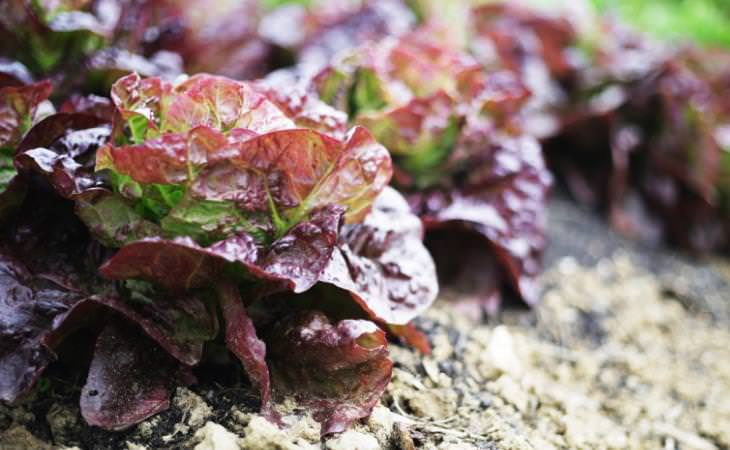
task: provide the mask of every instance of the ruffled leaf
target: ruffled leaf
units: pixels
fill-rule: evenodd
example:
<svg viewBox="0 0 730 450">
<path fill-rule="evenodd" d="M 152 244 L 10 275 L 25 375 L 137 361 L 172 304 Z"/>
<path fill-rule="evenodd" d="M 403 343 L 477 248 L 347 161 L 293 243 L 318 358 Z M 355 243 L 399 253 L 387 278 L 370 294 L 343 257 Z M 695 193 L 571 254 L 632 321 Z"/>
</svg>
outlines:
<svg viewBox="0 0 730 450">
<path fill-rule="evenodd" d="M 459 240 L 459 229 L 477 233 L 487 240 L 505 276 L 505 280 L 520 297 L 530 304 L 534 304 L 538 299 L 537 277 L 541 268 L 541 260 L 545 245 L 545 200 L 552 180 L 545 167 L 538 142 L 527 136 L 518 138 L 485 136 L 476 129 L 471 137 L 475 145 L 484 146 L 481 164 L 473 168 L 463 186 L 451 190 L 425 192 L 412 195 L 410 200 L 415 212 L 421 216 L 428 230 L 438 230 L 446 228 L 454 232 L 454 249 Z M 486 299 L 492 295 L 482 295 Z"/>
<path fill-rule="evenodd" d="M 70 113 L 57 113 L 46 118 L 33 127 L 19 147 L 16 162 L 19 168 L 25 171 L 38 173 L 46 178 L 60 196 L 70 199 L 102 183 L 94 176 L 95 151 L 109 139 L 109 128 L 104 119 L 84 114 Z"/>
<path fill-rule="evenodd" d="M 201 247 L 188 238 L 179 238 L 172 240 L 149 238 L 124 246 L 100 268 L 101 274 L 109 278 L 119 280 L 138 278 L 154 282 L 174 291 L 211 286 L 218 280 L 230 277 L 251 281 L 255 280 L 284 285 L 296 292 L 305 291 L 316 283 L 329 260 L 336 241 L 341 212 L 336 206 L 314 212 L 311 220 L 297 225 L 281 238 L 265 248 L 258 245 L 250 235 L 243 234 L 220 241 L 208 247 Z"/>
<path fill-rule="evenodd" d="M 57 358 L 45 341 L 48 334 L 61 326 L 60 319 L 92 289 L 103 292 L 105 288 L 98 283 L 95 272 L 99 251 L 89 240 L 84 227 L 73 214 L 72 208 L 61 198 L 48 194 L 49 190 L 36 185 L 29 185 L 23 200 L 0 229 L 0 392 L 2 399 L 12 401 L 27 393 L 46 366 Z"/>
<path fill-rule="evenodd" d="M 218 288 L 222 314 L 226 324 L 225 339 L 227 347 L 241 362 L 252 383 L 260 391 L 262 409 L 269 411 L 270 391 L 270 379 L 268 367 L 266 363 L 266 344 L 258 338 L 254 325 L 247 313 L 236 285 L 229 283 L 222 283 Z"/>
<path fill-rule="evenodd" d="M 358 221 L 366 214 L 374 198 L 390 180 L 391 168 L 388 151 L 376 142 L 365 129 L 356 127 L 340 140 L 312 130 L 295 128 L 294 123 L 263 94 L 263 87 L 200 74 L 175 87 L 158 79 L 142 79 L 132 74 L 115 84 L 114 100 L 126 122 L 126 134 L 134 143 L 130 145 L 107 145 L 97 153 L 97 170 L 109 172 L 114 191 L 128 199 L 129 207 L 161 227 L 163 236 L 191 236 L 200 244 L 209 244 L 237 233 L 249 233 L 261 244 L 273 241 L 310 216 L 317 209 L 332 203 L 347 208 L 346 221 Z M 103 241 L 112 242 L 114 237 L 106 236 Z M 295 116 L 302 111 L 286 110 Z"/>
<path fill-rule="evenodd" d="M 258 27 L 262 9 L 260 2 L 253 0 L 243 0 L 232 2 L 203 2 L 196 0 L 179 0 L 172 2 L 144 2 L 142 6 L 145 15 L 154 17 L 144 35 L 146 49 L 162 49 L 180 53 L 187 73 L 213 73 L 237 79 L 253 79 L 262 76 L 271 69 L 272 61 L 271 46 L 259 36 Z"/>
<path fill-rule="evenodd" d="M 32 125 L 38 105 L 49 97 L 53 86 L 48 80 L 39 83 L 17 87 L 4 87 L 0 89 L 0 148 L 5 149 L 13 147 L 19 143 L 22 138 Z"/>
<path fill-rule="evenodd" d="M 113 104 L 108 98 L 95 95 L 86 95 L 72 94 L 61 106 L 58 112 L 67 113 L 75 113 L 91 115 L 111 123 L 113 119 L 115 111 Z"/>
<path fill-rule="evenodd" d="M 199 126 L 206 126 L 221 131 L 227 131 L 238 128 L 246 129 L 256 133 L 262 133 L 295 127 L 293 123 L 272 103 L 263 95 L 257 92 L 250 85 L 225 78 L 206 74 L 196 75 L 176 85 L 155 77 L 142 79 L 138 74 L 131 74 L 117 81 L 112 88 L 112 99 L 124 119 L 128 121 L 130 136 L 132 143 L 140 143 L 145 139 L 157 137 L 161 133 L 180 133 L 187 132 Z"/>
<path fill-rule="evenodd" d="M 4 191 L 10 181 L 15 176 L 16 171 L 13 165 L 13 157 L 15 153 L 16 147 L 33 124 L 38 106 L 42 102 L 47 99 L 50 94 L 52 87 L 50 82 L 46 81 L 26 86 L 12 86 L 0 87 L 0 194 Z"/>
<path fill-rule="evenodd" d="M 343 112 L 334 108 L 321 100 L 314 93 L 308 92 L 307 88 L 295 79 L 296 75 L 288 74 L 284 71 L 279 71 L 257 83 L 257 88 L 281 109 L 298 126 L 319 131 L 337 139 L 342 139 L 347 131 L 347 115 Z"/>
<path fill-rule="evenodd" d="M 383 393 L 391 377 L 392 363 L 389 357 L 385 333 L 371 322 L 363 320 L 348 320 L 332 323 L 323 314 L 316 312 L 302 312 L 283 319 L 270 331 L 267 342 L 275 388 L 280 392 L 293 394 L 301 403 L 312 410 L 314 418 L 321 423 L 323 435 L 344 431 L 353 422 L 369 415 Z"/>
<path fill-rule="evenodd" d="M 87 423 L 109 430 L 122 430 L 168 408 L 175 385 L 181 382 L 192 382 L 192 374 L 183 369 L 177 361 L 128 324 L 111 321 L 104 329 L 98 338 L 88 377 L 81 393 L 81 412 Z"/>
<path fill-rule="evenodd" d="M 125 298 L 109 295 L 88 297 L 76 304 L 57 322 L 58 326 L 45 340 L 54 343 L 70 332 L 73 328 L 90 323 L 89 316 L 103 317 L 105 313 L 112 312 L 137 326 L 171 356 L 183 364 L 193 366 L 199 363 L 203 355 L 203 344 L 215 338 L 218 332 L 217 318 L 203 301 L 191 294 L 181 295 L 169 295 L 151 290 L 147 292 L 143 290 L 132 289 L 124 294 Z"/>
<path fill-rule="evenodd" d="M 318 68 L 329 63 L 335 55 L 370 41 L 376 41 L 392 35 L 398 35 L 408 31 L 415 22 L 415 18 L 404 2 L 400 0 L 383 0 L 374 2 L 358 2 L 318 3 L 316 8 L 306 9 L 298 5 L 287 5 L 276 10 L 265 17 L 259 28 L 264 37 L 281 47 L 295 53 L 297 62 L 302 66 Z"/>
<path fill-rule="evenodd" d="M 53 328 L 54 319 L 64 314 L 68 309 L 82 298 L 79 293 L 34 276 L 23 263 L 8 253 L 7 249 L 1 249 L 0 255 L 0 399 L 7 401 L 14 401 L 29 391 L 40 374 L 50 362 L 55 360 L 55 354 L 43 344 L 43 339 Z"/>
<path fill-rule="evenodd" d="M 87 226 L 94 237 L 105 246 L 112 247 L 117 247 L 152 236 L 159 236 L 162 232 L 160 226 L 151 221 L 147 220 L 121 197 L 109 191 L 102 189 L 90 189 L 75 198 L 77 215 Z"/>
<path fill-rule="evenodd" d="M 406 201 L 395 190 L 387 188 L 377 199 L 371 212 L 361 224 L 345 226 L 340 235 L 339 244 L 321 278 L 321 282 L 333 285 L 349 293 L 375 322 L 397 325 L 404 325 L 430 306 L 438 294 L 435 266 L 430 255 L 422 243 L 423 228 L 418 217 L 412 214 Z"/>
<path fill-rule="evenodd" d="M 1 229 L 0 240 L 3 244 L 0 249 L 0 332 L 2 336 L 0 350 L 0 385 L 3 399 L 12 401 L 28 392 L 47 365 L 56 359 L 54 351 L 70 335 L 80 329 L 97 330 L 112 312 L 116 323 L 121 319 L 138 327 L 139 332 L 151 338 L 173 358 L 187 365 L 196 364 L 202 358 L 203 343 L 214 338 L 218 329 L 216 318 L 201 300 L 190 294 L 172 296 L 150 289 L 129 284 L 120 292 L 117 286 L 98 277 L 97 268 L 106 252 L 90 239 L 86 230 L 73 213 L 73 206 L 44 186 L 30 185 L 25 201 L 9 223 Z"/>
<path fill-rule="evenodd" d="M 401 167 L 414 179 L 408 183 L 418 186 L 429 186 L 438 182 L 438 178 L 448 175 L 440 170 L 456 146 L 464 118 L 457 112 L 455 101 L 442 90 L 430 97 L 413 99 L 407 105 L 379 112 L 364 112 L 356 118 L 357 122 L 371 130 L 379 141 L 383 143 L 393 154 L 397 164 Z"/>
<path fill-rule="evenodd" d="M 313 131 L 302 129 L 279 131 L 240 140 L 240 133 L 226 137 L 210 128 L 198 127 L 185 136 L 171 133 L 135 146 L 105 147 L 97 155 L 97 169 L 110 169 L 120 178 L 117 187 L 125 196 L 133 198 L 145 208 L 148 201 L 162 202 L 161 208 L 152 211 L 166 233 L 190 235 L 203 242 L 211 242 L 237 231 L 251 232 L 259 240 L 275 238 L 311 215 L 314 210 L 329 204 L 341 205 L 347 209 L 346 220 L 356 222 L 366 214 L 375 196 L 389 182 L 391 169 L 388 152 L 363 128 L 354 128 L 343 143 Z M 176 196 L 159 198 L 160 188 L 150 185 L 161 185 Z M 134 182 L 125 186 L 128 179 Z"/>
</svg>

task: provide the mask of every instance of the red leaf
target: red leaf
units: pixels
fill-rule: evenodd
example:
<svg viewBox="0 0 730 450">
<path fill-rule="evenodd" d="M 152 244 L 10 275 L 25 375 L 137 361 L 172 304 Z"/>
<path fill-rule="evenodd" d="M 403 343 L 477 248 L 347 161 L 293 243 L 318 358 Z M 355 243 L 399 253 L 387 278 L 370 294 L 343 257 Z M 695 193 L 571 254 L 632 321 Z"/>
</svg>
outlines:
<svg viewBox="0 0 730 450">
<path fill-rule="evenodd" d="M 235 284 L 223 282 L 217 286 L 223 317 L 226 323 L 225 340 L 230 351 L 234 353 L 241 362 L 252 383 L 260 391 L 262 409 L 268 411 L 270 407 L 270 381 L 269 372 L 266 362 L 266 345 L 257 337 L 255 328 L 247 313 L 239 293 L 238 288 Z"/>
<path fill-rule="evenodd" d="M 179 363 L 147 338 L 141 336 L 135 328 L 120 322 L 112 321 L 107 325 L 98 338 L 88 377 L 81 393 L 81 412 L 87 423 L 109 430 L 122 430 L 168 408 L 170 404 L 170 398 L 175 385 L 181 381 L 190 381 L 192 375 L 181 368 Z"/>
<path fill-rule="evenodd" d="M 390 380 L 393 362 L 389 358 L 385 333 L 371 322 L 362 320 L 344 320 L 332 325 L 324 314 L 316 312 L 302 312 L 283 319 L 273 328 L 267 340 L 275 388 L 280 392 L 293 394 L 304 405 L 312 409 L 314 418 L 322 424 L 322 435 L 344 431 L 352 422 L 368 416 L 379 400 Z"/>
<path fill-rule="evenodd" d="M 362 223 L 345 227 L 341 234 L 339 245 L 321 278 L 321 282 L 331 284 L 350 293 L 352 297 L 368 314 L 375 322 L 397 325 L 404 325 L 429 307 L 437 296 L 438 288 L 434 263 L 421 241 L 423 230 L 420 220 L 412 214 L 406 201 L 394 189 L 388 188 L 376 200 L 374 208 Z"/>
<path fill-rule="evenodd" d="M 545 201 L 551 182 L 551 178 L 544 165 L 539 146 L 535 140 L 526 136 L 515 138 L 489 138 L 486 129 L 469 136 L 473 144 L 481 148 L 482 162 L 475 166 L 463 186 L 452 190 L 435 191 L 411 195 L 411 201 L 414 209 L 423 219 L 428 229 L 439 229 L 448 228 L 454 235 L 455 242 L 461 239 L 458 235 L 460 229 L 478 233 L 488 241 L 501 268 L 506 276 L 506 280 L 518 295 L 529 304 L 534 304 L 538 299 L 537 277 L 541 269 L 541 258 L 546 244 L 545 235 Z M 485 298 L 490 297 L 492 293 L 485 293 Z"/>
<path fill-rule="evenodd" d="M 33 123 L 36 110 L 39 104 L 49 97 L 52 90 L 51 81 L 44 81 L 26 86 L 0 88 L 0 149 L 16 146 Z"/>
<path fill-rule="evenodd" d="M 311 220 L 296 225 L 285 235 L 266 248 L 259 247 L 250 235 L 242 234 L 218 242 L 208 247 L 201 247 L 188 238 L 179 238 L 172 240 L 149 238 L 129 244 L 123 247 L 99 269 L 103 276 L 118 280 L 141 278 L 157 283 L 175 292 L 195 288 L 208 287 L 227 277 L 249 280 L 257 280 L 276 285 L 284 285 L 295 292 L 303 292 L 316 283 L 330 258 L 336 239 L 342 209 L 336 206 L 315 211 Z"/>
</svg>

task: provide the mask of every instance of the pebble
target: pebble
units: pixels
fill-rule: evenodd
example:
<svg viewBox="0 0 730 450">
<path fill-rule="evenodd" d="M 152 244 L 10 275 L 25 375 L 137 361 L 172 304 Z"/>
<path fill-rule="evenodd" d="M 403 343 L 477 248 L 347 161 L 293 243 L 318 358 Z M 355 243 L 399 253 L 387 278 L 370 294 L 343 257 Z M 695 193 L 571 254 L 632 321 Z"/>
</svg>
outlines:
<svg viewBox="0 0 730 450">
<path fill-rule="evenodd" d="M 370 435 L 351 430 L 343 433 L 338 436 L 327 441 L 326 446 L 326 450 L 379 450 L 382 448 L 376 438 Z"/>
<path fill-rule="evenodd" d="M 494 329 L 490 337 L 487 349 L 489 359 L 494 366 L 502 372 L 510 375 L 515 378 L 519 378 L 523 372 L 522 363 L 518 357 L 513 338 L 507 326 L 501 325 Z"/>
<path fill-rule="evenodd" d="M 389 440 L 394 427 L 395 419 L 394 414 L 387 408 L 381 405 L 376 405 L 367 421 L 368 427 L 382 445 L 386 445 Z"/>
<path fill-rule="evenodd" d="M 219 424 L 209 421 L 200 429 L 194 434 L 194 439 L 199 442 L 194 448 L 194 450 L 240 450 L 240 447 L 237 442 L 237 436 Z"/>
<path fill-rule="evenodd" d="M 185 422 L 189 427 L 197 428 L 204 424 L 206 420 L 214 413 L 209 405 L 198 395 L 186 388 L 178 388 L 173 399 L 174 405 L 183 411 L 185 416 Z"/>
</svg>

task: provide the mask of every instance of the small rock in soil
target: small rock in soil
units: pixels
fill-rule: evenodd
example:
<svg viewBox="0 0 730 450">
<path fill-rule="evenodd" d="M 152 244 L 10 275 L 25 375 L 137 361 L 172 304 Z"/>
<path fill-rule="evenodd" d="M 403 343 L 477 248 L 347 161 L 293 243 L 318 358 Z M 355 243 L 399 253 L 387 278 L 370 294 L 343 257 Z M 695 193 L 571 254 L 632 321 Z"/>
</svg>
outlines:
<svg viewBox="0 0 730 450">
<path fill-rule="evenodd" d="M 194 434 L 194 439 L 197 443 L 193 450 L 240 450 L 237 440 L 237 436 L 219 424 L 212 422 L 208 422 Z"/>
<path fill-rule="evenodd" d="M 372 436 L 358 431 L 351 430 L 343 433 L 338 436 L 328 440 L 326 444 L 326 450 L 380 450 L 381 448 L 376 438 Z"/>
</svg>

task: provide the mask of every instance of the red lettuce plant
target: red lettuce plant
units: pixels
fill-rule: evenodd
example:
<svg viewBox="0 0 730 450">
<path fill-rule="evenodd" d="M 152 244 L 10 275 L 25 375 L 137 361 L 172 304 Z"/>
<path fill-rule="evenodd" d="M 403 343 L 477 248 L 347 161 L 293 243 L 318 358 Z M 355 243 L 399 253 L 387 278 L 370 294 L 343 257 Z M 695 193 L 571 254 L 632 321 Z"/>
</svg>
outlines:
<svg viewBox="0 0 730 450">
<path fill-rule="evenodd" d="M 32 125 L 35 119 L 37 108 L 50 94 L 51 86 L 47 81 L 26 86 L 6 86 L 0 88 L 0 189 L 4 189 L 16 173 L 12 163 L 12 158 L 15 148 Z"/>
<path fill-rule="evenodd" d="M 468 289 L 480 307 L 494 311 L 505 286 L 529 303 L 537 301 L 536 277 L 539 273 L 544 245 L 544 204 L 550 178 L 544 166 L 538 142 L 521 131 L 521 108 L 530 94 L 518 79 L 506 71 L 486 73 L 476 61 L 451 42 L 445 28 L 431 23 L 397 38 L 387 38 L 378 43 L 365 45 L 313 77 L 311 84 L 322 99 L 349 113 L 353 122 L 367 126 L 390 151 L 395 163 L 394 185 L 406 194 L 413 209 L 423 220 L 429 232 L 427 241 L 439 264 L 441 278 L 449 284 L 457 284 Z"/>
<path fill-rule="evenodd" d="M 32 188 L 15 219 L 11 220 L 2 241 L 8 243 L 8 276 L 2 283 L 5 315 L 15 325 L 3 328 L 8 372 L 0 372 L 0 385 L 8 383 L 2 398 L 12 401 L 28 391 L 66 337 L 78 329 L 91 329 L 99 336 L 89 350 L 90 368 L 81 399 L 82 413 L 89 423 L 111 429 L 122 429 L 168 407 L 172 387 L 194 381 L 190 370 L 204 358 L 204 346 L 223 330 L 223 339 L 260 392 L 263 410 L 273 416 L 269 367 L 276 367 L 276 392 L 291 393 L 313 409 L 325 433 L 341 431 L 354 420 L 366 416 L 378 400 L 390 376 L 391 365 L 382 327 L 407 339 L 416 335 L 408 323 L 434 300 L 437 291 L 434 264 L 421 242 L 421 225 L 397 192 L 385 189 L 392 169 L 389 154 L 364 128 L 356 127 L 338 138 L 309 128 L 298 128 L 304 109 L 279 108 L 292 96 L 257 85 L 201 74 L 175 84 L 133 74 L 118 80 L 111 93 L 116 109 L 113 125 L 87 112 L 57 113 L 36 125 L 18 148 L 14 163 Z M 35 250 L 17 250 L 29 244 L 23 232 L 33 204 L 55 204 L 50 210 L 78 230 L 73 241 L 81 266 L 59 265 L 71 281 L 49 269 L 32 266 Z M 59 293 L 41 291 L 45 275 L 51 276 Z M 43 294 L 57 299 L 33 311 Z M 312 110 L 336 112 L 311 100 Z M 68 256 L 63 246 L 48 261 Z M 53 219 L 45 219 L 37 225 L 39 234 Z M 301 361 L 290 361 L 292 351 L 301 352 Z M 322 330 L 311 340 L 305 329 Z M 333 354 L 341 355 L 340 364 L 333 365 Z M 33 329 L 29 341 L 20 331 Z M 141 376 L 146 383 L 128 383 Z M 26 373 L 17 383 L 12 375 Z M 29 295 L 10 294 L 26 289 Z M 156 355 L 151 367 L 148 353 Z"/>
<path fill-rule="evenodd" d="M 24 68 L 19 65 L 20 75 L 11 71 L 0 72 L 0 223 L 12 207 L 17 206 L 19 200 L 22 195 L 23 187 L 21 182 L 15 179 L 17 173 L 13 162 L 13 158 L 17 147 L 24 136 L 38 118 L 38 106 L 49 97 L 51 90 L 51 84 L 47 81 L 36 83 L 25 84 L 23 80 Z"/>
<path fill-rule="evenodd" d="M 547 67 L 548 77 L 558 100 L 545 109 L 557 127 L 544 136 L 547 157 L 554 170 L 578 200 L 605 209 L 614 227 L 625 234 L 651 242 L 665 241 L 694 252 L 704 252 L 726 248 L 729 242 L 726 221 L 723 217 L 721 177 L 722 170 L 721 129 L 727 121 L 723 111 L 726 95 L 715 82 L 730 71 L 720 55 L 711 56 L 699 50 L 687 48 L 669 49 L 617 23 L 593 17 L 581 23 L 549 18 L 528 10 L 494 6 L 475 10 L 477 35 L 501 47 L 500 62 L 513 67 L 509 51 L 523 41 L 529 32 L 536 36 L 542 52 L 524 52 Z"/>
<path fill-rule="evenodd" d="M 46 367 L 58 357 L 58 351 L 67 337 L 82 329 L 102 334 L 95 347 L 75 349 L 83 365 L 84 358 L 91 359 L 92 367 L 82 398 L 82 412 L 89 422 L 116 429 L 135 423 L 167 407 L 171 390 L 178 381 L 188 383 L 193 379 L 188 366 L 199 361 L 202 354 L 202 336 L 215 336 L 216 322 L 203 301 L 193 295 L 175 297 L 150 291 L 144 297 L 131 295 L 128 289 L 100 278 L 96 272 L 99 265 L 110 253 L 92 239 L 83 223 L 76 217 L 71 199 L 86 190 L 95 189 L 101 182 L 93 177 L 94 154 L 99 145 L 107 141 L 110 129 L 103 120 L 90 115 L 61 113 L 50 116 L 33 127 L 17 148 L 15 164 L 20 170 L 16 178 L 25 188 L 17 209 L 5 217 L 0 232 L 1 276 L 0 301 L 2 316 L 0 359 L 0 395 L 3 400 L 14 401 L 28 392 Z M 99 377 L 115 376 L 103 389 L 99 389 Z M 144 377 L 145 383 L 127 383 L 132 374 Z M 135 324 L 131 329 L 117 323 L 124 318 Z M 140 361 L 139 367 L 130 367 L 130 361 Z M 126 354 L 129 358 L 119 359 L 118 354 Z M 133 402 L 121 400 L 130 398 L 138 399 Z M 125 339 L 115 337 L 122 332 Z"/>
<path fill-rule="evenodd" d="M 495 3 L 474 8 L 471 13 L 471 51 L 485 67 L 507 69 L 519 76 L 535 95 L 527 107 L 527 130 L 543 139 L 546 157 L 552 169 L 577 200 L 605 210 L 615 228 L 625 234 L 651 242 L 666 241 L 696 253 L 726 248 L 729 241 L 722 183 L 722 132 L 727 116 L 723 111 L 727 96 L 721 87 L 723 74 L 729 73 L 726 57 L 688 48 L 669 49 L 615 22 L 590 15 L 564 14 L 556 16 L 505 3 Z"/>
<path fill-rule="evenodd" d="M 289 59 L 303 67 L 315 70 L 329 64 L 334 56 L 343 51 L 347 51 L 366 42 L 404 33 L 412 28 L 415 23 L 415 16 L 403 0 L 360 0 L 352 2 L 339 2 L 315 1 L 307 5 L 291 4 L 280 7 L 266 15 L 263 19 L 260 27 L 263 37 L 287 54 Z"/>
<path fill-rule="evenodd" d="M 144 54 L 145 29 L 153 25 L 148 21 L 153 18 L 144 12 L 158 2 L 131 2 L 119 0 L 62 0 L 58 1 L 40 0 L 8 0 L 0 3 L 0 57 L 23 63 L 34 76 L 51 78 L 55 84 L 54 96 L 60 98 L 77 90 L 107 92 L 110 85 L 115 79 L 132 71 L 150 75 L 175 76 L 181 72 L 180 59 L 177 55 L 169 52 L 149 52 Z"/>
<path fill-rule="evenodd" d="M 209 72 L 240 79 L 248 79 L 262 76 L 275 65 L 275 59 L 270 44 L 259 36 L 258 29 L 262 13 L 261 2 L 254 0 L 224 1 L 197 0 L 164 0 L 144 3 L 137 9 L 135 19 L 140 23 L 135 26 L 142 36 L 142 46 L 144 54 L 148 55 L 163 50 L 175 52 L 182 57 L 187 73 Z"/>
</svg>

